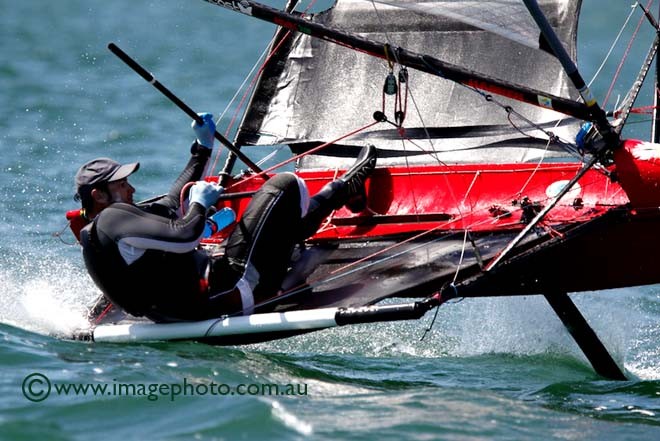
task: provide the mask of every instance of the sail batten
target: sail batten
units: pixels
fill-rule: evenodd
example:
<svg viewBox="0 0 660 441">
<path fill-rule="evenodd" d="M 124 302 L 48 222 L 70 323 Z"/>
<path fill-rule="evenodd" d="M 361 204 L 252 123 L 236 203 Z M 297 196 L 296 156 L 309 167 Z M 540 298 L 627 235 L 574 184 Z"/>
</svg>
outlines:
<svg viewBox="0 0 660 441">
<path fill-rule="evenodd" d="M 277 64 L 276 78 L 262 79 L 238 133 L 237 142 L 242 145 L 303 144 L 326 142 L 371 122 L 373 112 L 382 110 L 384 79 L 390 70 L 387 61 L 298 33 L 292 35 L 287 52 L 278 54 L 272 62 Z M 374 41 L 384 41 L 399 47 L 426 54 L 464 68 L 569 99 L 576 99 L 577 95 L 557 60 L 550 54 L 538 49 L 539 32 L 536 28 L 536 46 L 523 44 L 470 23 L 440 14 L 429 14 L 415 9 L 395 7 L 387 0 L 374 3 L 357 0 L 338 0 L 332 8 L 314 16 L 313 21 L 357 34 Z M 404 126 L 418 129 L 426 127 L 441 128 L 510 125 L 507 114 L 464 86 L 423 72 L 410 71 L 410 100 Z M 500 143 L 521 136 L 517 129 L 507 133 L 453 137 L 440 137 L 418 143 L 421 148 L 442 152 L 448 162 L 481 161 L 470 154 L 461 153 L 479 145 Z M 579 2 L 554 0 L 543 4 L 545 8 L 554 9 L 549 15 L 572 57 L 576 55 L 575 43 Z M 359 145 L 372 142 L 382 149 L 401 150 L 401 139 L 379 136 L 390 127 L 378 126 L 344 143 Z M 526 118 L 540 125 L 562 118 L 556 112 L 498 97 L 502 104 L 512 106 Z M 462 4 L 474 4 L 479 2 L 396 2 L 410 4 L 450 4 L 455 9 Z M 510 161 L 512 148 L 500 154 L 496 152 L 487 160 Z M 573 137 L 575 124 L 562 124 L 557 134 Z M 393 98 L 386 97 L 385 113 L 393 120 Z M 542 138 L 540 131 L 525 127 L 528 136 Z M 522 2 L 502 1 L 485 3 L 517 4 L 524 9 Z"/>
</svg>

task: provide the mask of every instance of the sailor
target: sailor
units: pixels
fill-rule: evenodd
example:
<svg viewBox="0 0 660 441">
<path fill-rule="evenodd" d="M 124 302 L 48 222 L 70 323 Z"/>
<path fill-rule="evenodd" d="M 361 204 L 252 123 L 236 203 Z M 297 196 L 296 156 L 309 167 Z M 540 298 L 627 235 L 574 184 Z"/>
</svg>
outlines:
<svg viewBox="0 0 660 441">
<path fill-rule="evenodd" d="M 281 173 L 272 177 L 257 191 L 226 241 L 225 252 L 220 256 L 211 256 L 198 248 L 206 222 L 207 210 L 216 204 L 224 189 L 218 185 L 200 180 L 213 148 L 215 125 L 211 114 L 201 114 L 204 125 L 191 124 L 196 136 L 188 163 L 166 196 L 150 202 L 135 204 L 133 200 L 134 188 L 128 181 L 128 177 L 139 169 L 139 163 L 121 164 L 108 158 L 97 158 L 82 165 L 75 176 L 76 194 L 90 223 L 81 230 L 80 238 L 85 265 L 92 279 L 110 302 L 135 316 L 145 316 L 157 322 L 201 320 L 229 314 L 250 314 L 258 303 L 276 296 L 289 268 L 292 254 L 296 244 L 313 235 L 323 221 L 332 211 L 345 205 L 356 213 L 366 208 L 365 181 L 375 168 L 376 151 L 373 146 L 363 147 L 354 166 L 341 177 L 329 183 L 310 199 L 304 180 L 291 173 Z M 181 190 L 189 183 L 194 183 L 190 189 L 187 210 L 183 216 L 179 216 Z"/>
</svg>

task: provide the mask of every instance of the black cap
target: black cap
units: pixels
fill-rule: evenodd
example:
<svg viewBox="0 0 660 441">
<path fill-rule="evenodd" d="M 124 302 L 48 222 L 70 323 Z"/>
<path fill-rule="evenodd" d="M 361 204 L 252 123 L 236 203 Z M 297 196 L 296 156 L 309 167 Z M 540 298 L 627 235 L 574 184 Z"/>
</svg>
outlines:
<svg viewBox="0 0 660 441">
<path fill-rule="evenodd" d="M 81 166 L 75 176 L 76 193 L 80 194 L 80 190 L 84 187 L 90 187 L 100 183 L 117 181 L 125 178 L 139 169 L 139 163 L 121 164 L 109 158 L 97 158 Z"/>
</svg>

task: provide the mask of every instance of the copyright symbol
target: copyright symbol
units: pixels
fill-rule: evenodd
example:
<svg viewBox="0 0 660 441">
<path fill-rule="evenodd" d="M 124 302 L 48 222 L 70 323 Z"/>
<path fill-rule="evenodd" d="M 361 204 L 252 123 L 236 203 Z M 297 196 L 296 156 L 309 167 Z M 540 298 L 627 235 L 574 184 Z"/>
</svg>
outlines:
<svg viewBox="0 0 660 441">
<path fill-rule="evenodd" d="M 40 373 L 32 373 L 25 377 L 22 383 L 22 390 L 24 397 L 33 402 L 40 402 L 45 400 L 49 395 L 51 391 L 51 382 L 46 376 Z"/>
</svg>

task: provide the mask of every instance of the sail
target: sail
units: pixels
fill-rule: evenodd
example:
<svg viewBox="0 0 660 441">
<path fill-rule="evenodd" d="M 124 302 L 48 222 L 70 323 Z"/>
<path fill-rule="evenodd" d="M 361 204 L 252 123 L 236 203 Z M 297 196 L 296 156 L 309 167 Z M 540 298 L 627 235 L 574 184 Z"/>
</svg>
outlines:
<svg viewBox="0 0 660 441">
<path fill-rule="evenodd" d="M 441 16 L 451 20 L 459 21 L 496 34 L 533 48 L 542 49 L 542 45 L 538 28 L 523 2 L 519 0 L 504 0 L 492 1 L 488 0 L 474 1 L 418 1 L 412 2 L 403 0 L 374 0 L 374 2 L 434 15 Z M 550 9 L 546 7 L 547 11 L 558 12 Z"/>
<path fill-rule="evenodd" d="M 541 36 L 520 0 L 475 1 L 389 1 L 337 0 L 333 7 L 314 16 L 313 21 L 398 47 L 429 55 L 476 72 L 516 84 L 521 84 L 558 96 L 576 100 L 578 96 L 557 59 L 545 50 Z M 383 84 L 390 71 L 399 72 L 394 54 L 388 62 L 348 48 L 319 40 L 298 33 L 291 36 L 270 62 L 258 84 L 237 135 L 238 145 L 264 145 L 287 144 L 296 152 L 339 138 L 372 122 L 374 111 L 384 111 L 389 120 L 394 120 L 394 97 L 383 94 Z M 378 124 L 338 143 L 341 147 L 360 146 L 370 143 L 382 150 L 380 164 L 420 163 L 441 161 L 450 163 L 473 162 L 516 162 L 536 160 L 540 156 L 565 155 L 555 149 L 547 153 L 544 134 L 523 120 L 529 120 L 565 139 L 572 139 L 579 123 L 550 110 L 498 97 L 499 107 L 467 87 L 426 73 L 409 70 L 407 109 L 402 131 L 387 123 Z M 576 59 L 577 22 L 581 1 L 549 0 L 540 4 L 572 58 Z M 308 158 L 304 166 L 333 166 L 342 160 Z M 354 148 L 329 148 L 322 153 L 338 156 L 354 156 Z M 525 118 L 506 113 L 505 106 L 510 106 Z M 468 12 L 478 13 L 476 19 L 465 18 Z"/>
</svg>

